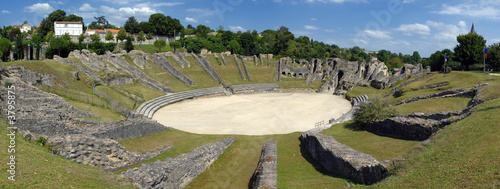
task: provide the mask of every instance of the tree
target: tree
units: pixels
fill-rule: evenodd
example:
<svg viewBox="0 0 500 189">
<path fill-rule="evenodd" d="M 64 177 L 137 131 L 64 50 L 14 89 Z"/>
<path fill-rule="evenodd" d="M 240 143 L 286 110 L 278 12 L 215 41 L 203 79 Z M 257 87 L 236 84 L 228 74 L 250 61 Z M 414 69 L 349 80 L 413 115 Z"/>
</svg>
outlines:
<svg viewBox="0 0 500 189">
<path fill-rule="evenodd" d="M 66 17 L 66 12 L 62 10 L 58 9 L 59 10 L 54 11 L 48 15 L 48 17 L 43 19 L 41 23 L 40 22 L 40 26 L 37 31 L 43 35 L 46 36 L 49 32 L 54 31 L 54 21 L 64 21 L 64 20 Z"/>
<path fill-rule="evenodd" d="M 196 29 L 196 36 L 200 38 L 206 38 L 208 34 L 211 30 L 210 28 L 204 25 L 198 25 Z"/>
<path fill-rule="evenodd" d="M 125 23 L 124 27 L 125 29 L 128 33 L 132 33 L 134 34 L 139 32 L 139 23 L 136 19 L 136 18 L 132 16 L 133 17 L 129 17 Z"/>
<path fill-rule="evenodd" d="M 32 41 L 36 50 L 35 55 L 36 53 L 36 57 L 37 61 L 39 59 L 40 49 L 43 37 L 41 33 L 37 33 L 32 36 Z"/>
<path fill-rule="evenodd" d="M 105 37 L 106 40 L 109 41 L 113 40 L 114 38 L 113 34 L 109 31 L 108 31 Z"/>
<path fill-rule="evenodd" d="M 459 69 L 460 65 L 461 64 L 455 61 L 454 60 L 454 53 L 449 49 L 445 49 L 441 51 L 437 51 L 430 56 L 428 60 L 432 71 L 439 71 L 443 70 L 443 67 L 445 63 L 445 57 L 447 57 L 447 61 L 446 66 L 450 66 L 453 69 Z"/>
<path fill-rule="evenodd" d="M 146 39 L 150 40 L 153 39 L 152 34 L 153 33 L 148 33 L 148 36 L 147 34 Z"/>
<path fill-rule="evenodd" d="M 121 28 L 118 33 L 116 37 L 116 39 L 122 41 L 126 39 L 127 37 L 127 33 L 125 29 L 126 28 Z"/>
<path fill-rule="evenodd" d="M 91 39 L 93 43 L 99 43 L 101 39 L 98 33 L 95 33 L 95 34 L 91 36 Z"/>
<path fill-rule="evenodd" d="M 486 40 L 481 35 L 474 33 L 470 33 L 465 35 L 459 35 L 457 38 L 458 45 L 454 48 L 455 54 L 454 60 L 460 62 L 462 66 L 465 70 L 469 70 L 470 65 L 472 65 L 476 63 L 480 63 L 482 61 L 483 49 L 485 48 Z"/>
<path fill-rule="evenodd" d="M 379 99 L 373 99 L 375 100 L 371 100 L 367 103 L 363 103 L 357 111 L 355 111 L 354 116 L 354 120 L 357 126 L 361 128 L 371 126 L 369 125 L 383 120 L 392 117 L 396 116 L 399 114 L 397 110 L 393 107 L 390 107 L 388 103 L 383 101 Z"/>
<path fill-rule="evenodd" d="M 23 34 L 21 33 L 19 28 L 13 28 L 10 32 L 8 38 L 9 36 L 10 41 L 11 41 L 13 42 L 18 35 Z"/>
<path fill-rule="evenodd" d="M 59 37 L 52 39 L 50 42 L 50 47 L 53 49 L 58 51 L 58 55 L 60 56 L 62 50 L 66 48 L 67 48 L 68 44 L 68 41 L 67 41 L 60 37 Z"/>
<path fill-rule="evenodd" d="M 78 37 L 79 45 L 79 49 L 81 50 L 82 43 L 85 39 L 86 37 L 83 33 Z"/>
<path fill-rule="evenodd" d="M 382 62 L 387 62 L 391 57 L 391 52 L 386 50 L 380 50 L 377 55 L 377 59 Z"/>
<path fill-rule="evenodd" d="M 174 41 L 169 44 L 174 50 L 174 53 L 176 49 L 180 49 L 182 46 L 182 44 L 178 41 Z"/>
<path fill-rule="evenodd" d="M 65 34 L 61 36 L 64 40 L 70 41 L 71 39 L 70 35 L 67 33 L 65 33 Z"/>
<path fill-rule="evenodd" d="M 157 40 L 154 42 L 154 46 L 158 48 L 159 50 L 160 51 L 162 50 L 160 49 L 166 46 L 166 42 L 163 40 Z"/>
<path fill-rule="evenodd" d="M 154 25 L 149 22 L 141 22 L 138 26 L 139 30 L 144 32 L 145 33 L 155 33 L 156 30 L 155 29 Z"/>
<path fill-rule="evenodd" d="M 235 40 L 234 39 L 230 41 L 228 47 L 229 45 L 229 48 L 232 54 L 233 53 L 239 53 L 240 49 L 241 48 L 239 43 Z"/>
<path fill-rule="evenodd" d="M 134 48 L 133 44 L 132 43 L 133 37 L 129 36 L 127 36 L 125 45 L 124 49 L 128 52 L 132 51 Z"/>
<path fill-rule="evenodd" d="M 421 58 L 420 53 L 419 55 L 418 51 L 414 51 L 412 57 L 411 55 L 412 63 L 412 64 L 416 64 L 420 62 Z"/>
<path fill-rule="evenodd" d="M 141 45 L 140 44 L 141 48 L 142 50 L 142 42 L 146 40 L 144 34 L 143 30 L 142 32 L 141 30 L 138 34 L 137 40 L 139 41 Z"/>
<path fill-rule="evenodd" d="M 386 63 L 387 66 L 389 71 L 393 71 L 395 67 L 396 68 L 399 68 L 403 66 L 404 64 L 402 60 L 398 57 L 394 57 L 394 58 L 389 59 Z"/>
<path fill-rule="evenodd" d="M 10 40 L 6 38 L 0 38 L 0 51 L 4 53 L 2 54 L 6 56 L 11 53 L 10 52 L 10 51 L 12 47 L 12 44 Z M 4 58 L 2 55 L 0 58 Z M 5 60 L 7 59 L 2 59 Z"/>
<path fill-rule="evenodd" d="M 276 42 L 275 44 L 275 54 L 284 54 L 287 48 L 288 41 L 293 40 L 294 38 L 293 32 L 292 34 L 287 27 L 282 26 L 277 30 L 276 35 L 277 44 Z"/>
<path fill-rule="evenodd" d="M 166 35 L 167 33 L 167 23 L 166 18 L 163 14 L 159 13 L 154 14 L 150 15 L 149 19 L 149 23 L 150 23 L 154 26 L 155 30 L 155 34 L 162 35 Z"/>
<path fill-rule="evenodd" d="M 497 70 L 500 68 L 500 43 L 495 43 L 489 46 L 488 47 L 488 53 L 487 57 L 486 62 L 490 68 Z"/>
<path fill-rule="evenodd" d="M 22 44 L 24 36 L 22 34 L 18 34 L 15 38 L 14 43 L 14 47 L 15 45 L 14 50 L 15 55 L 19 61 L 21 58 L 22 60 L 24 52 L 23 51 L 23 44 Z"/>
<path fill-rule="evenodd" d="M 52 31 L 48 32 L 44 39 L 44 41 L 49 42 L 54 38 L 54 33 L 55 32 Z"/>
</svg>

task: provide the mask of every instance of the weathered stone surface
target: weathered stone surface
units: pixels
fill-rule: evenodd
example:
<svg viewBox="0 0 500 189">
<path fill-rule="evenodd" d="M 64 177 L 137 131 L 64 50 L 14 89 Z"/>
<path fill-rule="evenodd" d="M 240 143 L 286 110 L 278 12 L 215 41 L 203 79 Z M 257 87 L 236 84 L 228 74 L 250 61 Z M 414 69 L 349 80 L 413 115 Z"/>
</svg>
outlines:
<svg viewBox="0 0 500 189">
<path fill-rule="evenodd" d="M 97 138 L 85 135 L 71 135 L 52 139 L 49 141 L 52 145 L 53 153 L 60 155 L 75 162 L 103 168 L 104 170 L 111 171 L 117 170 L 124 167 L 130 166 L 156 156 L 172 148 L 172 146 L 168 146 L 153 152 L 144 152 L 146 153 L 132 152 L 128 151 L 115 140 L 104 138 Z"/>
<path fill-rule="evenodd" d="M 15 65 L 10 65 L 12 66 L 7 67 L 7 69 L 11 76 L 20 78 L 24 81 L 29 84 L 36 85 L 41 85 L 54 86 L 54 84 L 56 76 L 51 75 L 47 74 L 43 74 L 36 72 L 31 71 L 19 66 Z"/>
<path fill-rule="evenodd" d="M 300 138 L 303 147 L 307 149 L 311 156 L 326 170 L 331 173 L 340 176 L 351 179 L 355 182 L 365 184 L 373 184 L 383 179 L 388 176 L 387 169 L 383 166 L 374 158 L 370 155 L 359 152 L 351 148 L 336 141 L 333 137 L 320 134 L 320 133 L 309 131 L 302 134 Z"/>
<path fill-rule="evenodd" d="M 487 84 L 482 84 L 469 88 L 453 89 L 444 91 L 437 93 L 423 96 L 419 96 L 411 98 L 410 99 L 399 102 L 397 105 L 414 102 L 420 100 L 427 99 L 444 98 L 457 97 L 468 96 L 472 97 L 476 95 L 475 91 L 484 86 L 489 85 Z"/>
<path fill-rule="evenodd" d="M 396 87 L 388 93 L 385 97 L 391 96 L 392 95 L 402 88 L 403 87 L 409 84 L 414 82 L 431 76 L 435 74 L 431 73 L 427 73 L 427 74 L 421 77 L 408 81 L 407 81 L 400 85 Z M 421 89 L 423 88 L 418 88 Z"/>
<path fill-rule="evenodd" d="M 168 158 L 163 161 L 157 161 L 153 163 L 143 164 L 142 166 L 128 170 L 121 174 L 129 177 L 139 188 L 183 188 L 204 171 L 232 144 L 235 138 L 226 138 L 214 143 L 210 143 L 197 148 L 188 153 L 180 155 L 174 158 Z"/>
<path fill-rule="evenodd" d="M 268 141 L 263 146 L 260 159 L 256 169 L 251 179 L 249 186 L 254 189 L 266 189 L 277 188 L 277 166 L 278 162 L 277 151 L 277 141 Z"/>
<path fill-rule="evenodd" d="M 233 56 L 234 60 L 236 63 L 239 73 L 243 80 L 246 80 L 246 78 L 243 72 L 238 59 L 235 53 Z"/>
<path fill-rule="evenodd" d="M 108 138 L 119 141 L 124 140 L 146 136 L 168 130 L 168 128 L 154 121 L 137 119 L 130 120 L 126 120 L 122 121 L 110 122 L 101 123 L 102 127 L 96 127 L 88 132 L 93 136 L 100 138 Z"/>
</svg>

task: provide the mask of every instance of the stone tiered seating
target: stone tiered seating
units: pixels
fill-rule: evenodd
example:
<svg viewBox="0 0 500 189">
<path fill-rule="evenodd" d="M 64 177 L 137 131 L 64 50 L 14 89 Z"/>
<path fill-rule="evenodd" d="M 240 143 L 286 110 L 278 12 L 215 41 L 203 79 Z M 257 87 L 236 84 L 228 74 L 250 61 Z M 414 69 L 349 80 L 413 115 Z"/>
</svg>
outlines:
<svg viewBox="0 0 500 189">
<path fill-rule="evenodd" d="M 369 99 L 367 95 L 363 95 L 361 96 L 355 97 L 351 102 L 353 106 L 357 106 L 360 105 L 365 102 L 369 102 Z"/>
<path fill-rule="evenodd" d="M 217 94 L 221 94 L 225 93 L 223 87 L 217 87 L 213 88 L 210 88 L 194 90 L 170 94 L 153 99 L 144 103 L 138 108 L 136 109 L 136 113 L 144 116 L 150 118 L 152 118 L 153 114 L 159 109 L 170 104 L 191 98 L 209 95 Z"/>
<path fill-rule="evenodd" d="M 237 85 L 231 86 L 232 91 L 235 93 L 237 93 L 241 91 L 253 90 L 255 92 L 270 92 L 275 91 L 275 89 L 279 88 L 279 85 L 276 83 L 270 83 L 268 84 L 253 84 L 241 85 Z"/>
</svg>

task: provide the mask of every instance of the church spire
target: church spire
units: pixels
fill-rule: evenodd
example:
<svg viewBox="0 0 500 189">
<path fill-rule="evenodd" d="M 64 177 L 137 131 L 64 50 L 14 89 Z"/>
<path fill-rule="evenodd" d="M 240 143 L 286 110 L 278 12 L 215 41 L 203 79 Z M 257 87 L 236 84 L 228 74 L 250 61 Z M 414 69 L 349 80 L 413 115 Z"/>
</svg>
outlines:
<svg viewBox="0 0 500 189">
<path fill-rule="evenodd" d="M 475 28 L 474 27 L 474 23 L 472 23 L 472 25 L 470 33 L 472 34 L 476 34 Z"/>
</svg>

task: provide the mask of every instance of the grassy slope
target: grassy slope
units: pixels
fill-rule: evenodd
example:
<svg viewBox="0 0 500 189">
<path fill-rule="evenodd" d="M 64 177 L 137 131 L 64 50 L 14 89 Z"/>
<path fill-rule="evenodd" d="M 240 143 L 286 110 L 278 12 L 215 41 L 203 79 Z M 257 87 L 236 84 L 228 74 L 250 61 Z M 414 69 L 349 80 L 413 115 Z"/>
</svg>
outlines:
<svg viewBox="0 0 500 189">
<path fill-rule="evenodd" d="M 104 172 L 94 167 L 88 165 L 78 164 L 51 153 L 44 147 L 24 140 L 21 135 L 17 134 L 16 139 L 15 155 L 16 157 L 16 182 L 7 181 L 7 168 L 6 163 L 10 154 L 7 153 L 7 145 L 10 139 L 5 135 L 9 132 L 6 128 L 7 124 L 5 121 L 0 119 L 0 130 L 1 140 L 0 146 L 3 150 L 0 150 L 0 160 L 2 163 L 0 171 L 0 188 L 133 188 L 131 185 L 120 181 L 120 177 L 109 173 Z"/>
<path fill-rule="evenodd" d="M 146 53 L 152 54 L 157 53 L 159 49 L 155 47 L 155 46 L 151 44 L 152 45 L 146 44 L 142 44 L 141 47 L 143 48 L 139 48 L 139 45 L 134 45 L 134 50 L 141 50 Z M 162 51 L 160 52 L 164 52 L 173 51 L 171 47 L 167 44 L 166 47 L 162 48 Z"/>
<path fill-rule="evenodd" d="M 236 64 L 232 56 L 225 58 L 227 65 L 221 64 L 220 66 L 213 55 L 208 55 L 206 59 L 209 60 L 211 64 L 214 69 L 222 78 L 225 83 L 233 85 L 250 84 L 270 83 L 274 83 L 274 66 L 268 66 L 257 65 L 252 61 L 246 61 L 247 68 L 250 74 L 251 80 L 243 80 L 240 75 Z M 242 64 L 241 66 L 242 71 L 245 75 Z"/>
<path fill-rule="evenodd" d="M 149 64 L 151 68 L 144 68 L 143 72 L 153 79 L 154 79 L 159 82 L 173 90 L 175 92 L 180 92 L 190 90 L 194 89 L 193 88 L 187 85 L 186 85 L 169 74 L 159 66 L 150 60 L 148 60 Z M 172 64 L 176 64 L 176 62 L 171 62 Z"/>
<path fill-rule="evenodd" d="M 470 102 L 471 98 L 462 97 L 450 98 L 432 99 L 428 99 L 400 105 L 394 107 L 401 113 L 404 114 L 408 114 L 416 112 L 429 113 L 433 113 L 445 111 L 453 111 L 462 110 L 466 108 Z"/>
<path fill-rule="evenodd" d="M 191 55 L 187 55 L 189 56 L 185 56 L 185 59 L 190 62 L 191 67 L 189 67 L 181 68 L 177 62 L 171 57 L 168 57 L 168 59 L 172 64 L 175 67 L 179 70 L 184 74 L 193 80 L 197 86 L 196 89 L 201 88 L 205 88 L 216 87 L 220 86 L 217 82 L 208 76 L 204 69 L 201 67 Z"/>
<path fill-rule="evenodd" d="M 476 112 L 469 117 L 459 122 L 452 124 L 445 129 L 429 144 L 420 152 L 411 155 L 402 163 L 401 168 L 397 171 L 395 175 L 375 185 L 374 188 L 500 188 L 500 143 L 500 127 L 499 129 L 500 117 L 498 114 L 500 106 L 500 99 L 485 102 L 485 103 L 476 107 Z"/>
</svg>

